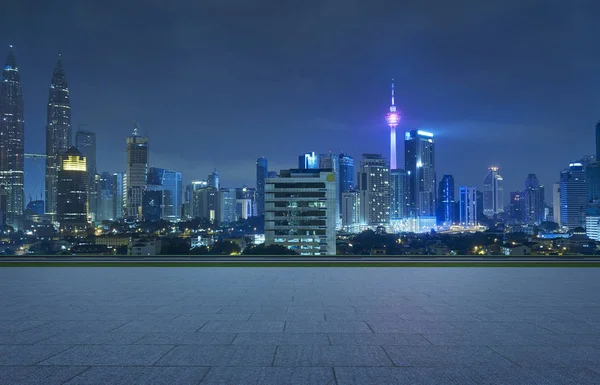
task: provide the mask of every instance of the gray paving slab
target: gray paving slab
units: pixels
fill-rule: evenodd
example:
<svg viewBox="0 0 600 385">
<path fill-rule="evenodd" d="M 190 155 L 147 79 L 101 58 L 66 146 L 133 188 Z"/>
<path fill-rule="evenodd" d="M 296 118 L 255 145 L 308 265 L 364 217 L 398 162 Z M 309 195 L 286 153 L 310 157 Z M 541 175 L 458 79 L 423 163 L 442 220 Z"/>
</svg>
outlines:
<svg viewBox="0 0 600 385">
<path fill-rule="evenodd" d="M 56 385 L 63 384 L 89 368 L 85 366 L 81 367 L 58 366 L 54 367 L 44 366 L 2 366 L 0 369 L 0 384 L 37 385 L 41 384 L 48 385 Z"/>
<path fill-rule="evenodd" d="M 430 346 L 401 346 L 396 345 L 383 347 L 396 366 L 444 366 L 469 365 L 511 366 L 515 366 L 514 361 L 510 361 L 498 352 L 487 347 L 455 346 L 450 347 Z"/>
<path fill-rule="evenodd" d="M 252 333 L 253 332 L 258 333 L 266 332 L 279 333 L 284 331 L 285 322 L 259 321 L 248 321 L 244 322 L 236 321 L 210 321 L 199 330 L 200 331 L 205 333 L 214 332 Z"/>
<path fill-rule="evenodd" d="M 274 366 L 290 366 L 294 367 L 315 366 L 393 366 L 392 362 L 380 346 L 346 345 L 286 345 L 284 346 L 278 346 L 274 362 Z"/>
<path fill-rule="evenodd" d="M 240 368 L 234 367 L 212 367 L 208 374 L 202 382 L 202 385 L 245 384 L 243 385 L 265 385 L 298 384 L 335 385 L 335 380 L 332 368 L 308 367 L 289 368 L 277 367 L 264 367 L 248 368 L 244 367 Z"/>
<path fill-rule="evenodd" d="M 268 366 L 272 365 L 275 354 L 276 346 L 255 346 L 233 345 L 224 346 L 208 345 L 188 345 L 184 346 L 177 346 L 170 351 L 156 363 L 156 365 L 165 366 Z"/>
<path fill-rule="evenodd" d="M 367 323 L 375 333 L 453 333 L 460 332 L 460 329 L 449 322 L 437 321 L 431 321 L 413 320 L 409 321 L 406 320 L 402 321 L 367 321 Z"/>
<path fill-rule="evenodd" d="M 208 321 L 184 319 L 181 320 L 175 319 L 170 321 L 158 320 L 137 320 L 129 322 L 111 330 L 111 331 L 128 333 L 135 332 L 195 332 L 204 326 Z"/>
<path fill-rule="evenodd" d="M 194 332 L 164 332 L 162 333 L 148 333 L 136 341 L 135 344 L 154 345 L 230 345 L 238 333 L 216 333 Z"/>
<path fill-rule="evenodd" d="M 52 332 L 15 332 L 9 333 L 3 332 L 5 333 L 0 333 L 0 345 L 26 344 L 35 344 L 35 343 L 49 338 L 57 334 Z"/>
<path fill-rule="evenodd" d="M 0 345 L 0 365 L 34 365 L 48 358 L 72 348 L 72 345 Z"/>
<path fill-rule="evenodd" d="M 323 333 L 239 333 L 233 341 L 233 345 L 329 345 L 330 341 L 327 334 Z"/>
<path fill-rule="evenodd" d="M 51 345 L 71 344 L 76 345 L 126 345 L 134 343 L 145 335 L 145 333 L 134 332 L 130 333 L 116 332 L 83 332 L 63 332 L 37 342 L 40 344 Z"/>
<path fill-rule="evenodd" d="M 285 332 L 292 333 L 332 333 L 336 332 L 343 333 L 371 333 L 373 332 L 365 322 L 357 321 L 290 321 L 286 323 Z"/>
<path fill-rule="evenodd" d="M 92 367 L 68 381 L 64 384 L 73 385 L 95 384 L 112 385 L 139 385 L 188 384 L 198 384 L 206 375 L 210 368 L 205 367 L 123 367 L 117 366 L 113 367 L 110 366 L 106 367 Z"/>
<path fill-rule="evenodd" d="M 39 363 L 41 365 L 63 365 L 70 366 L 83 365 L 102 366 L 100 365 L 119 366 L 152 365 L 173 348 L 173 346 L 167 345 L 77 345 L 69 349 L 53 356 Z M 52 345 L 35 345 L 34 347 L 39 348 Z M 0 356 L 0 361 L 2 361 L 2 356 Z"/>
<path fill-rule="evenodd" d="M 492 349 L 512 361 L 523 367 L 593 367 L 600 368 L 600 349 L 592 346 L 492 346 Z"/>
<path fill-rule="evenodd" d="M 473 366 L 469 369 L 474 373 L 473 378 L 480 384 L 484 384 L 488 385 L 496 384 L 519 385 L 523 384 L 534 385 L 562 385 L 566 384 L 579 385 L 596 384 L 600 383 L 600 373 L 589 368 L 583 367 L 572 368 L 566 367 L 556 368 L 550 366 L 539 368 L 505 367 Z"/>
<path fill-rule="evenodd" d="M 332 345 L 395 345 L 418 346 L 431 346 L 430 342 L 420 334 L 392 333 L 329 333 L 329 339 Z"/>
<path fill-rule="evenodd" d="M 478 384 L 476 376 L 467 365 L 460 367 L 430 368 L 381 367 L 334 367 L 337 381 L 337 385 L 397 385 L 412 384 L 433 385 L 437 384 L 441 385 L 456 384 Z"/>
<path fill-rule="evenodd" d="M 32 320 L 5 320 L 0 323 L 0 332 L 5 333 L 11 333 L 20 332 L 28 330 L 32 330 L 48 323 L 48 321 Z"/>
</svg>

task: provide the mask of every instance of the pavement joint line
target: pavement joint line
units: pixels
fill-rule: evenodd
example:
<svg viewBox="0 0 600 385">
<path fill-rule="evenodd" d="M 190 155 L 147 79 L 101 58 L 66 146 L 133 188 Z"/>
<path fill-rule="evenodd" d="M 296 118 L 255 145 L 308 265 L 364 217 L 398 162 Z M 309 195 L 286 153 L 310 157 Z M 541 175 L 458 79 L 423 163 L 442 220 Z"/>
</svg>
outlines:
<svg viewBox="0 0 600 385">
<path fill-rule="evenodd" d="M 87 366 L 80 372 L 79 372 L 65 381 L 60 384 L 66 384 L 70 381 L 74 379 L 92 368 L 92 366 Z M 58 366 L 60 365 L 56 365 L 54 366 Z M 71 366 L 67 366 L 65 367 L 69 367 Z"/>
<path fill-rule="evenodd" d="M 287 322 L 289 321 L 285 320 L 284 322 L 284 326 L 282 332 L 282 333 L 286 333 L 285 332 L 287 326 Z"/>
<path fill-rule="evenodd" d="M 154 366 L 163 358 L 169 353 L 175 349 L 177 347 L 182 345 L 179 345 L 175 344 L 167 351 L 152 364 L 149 366 Z"/>
<path fill-rule="evenodd" d="M 272 360 L 271 367 L 274 367 L 275 362 L 277 353 L 278 351 L 279 345 L 276 345 L 275 352 L 274 350 L 274 355 Z"/>
<path fill-rule="evenodd" d="M 35 366 L 49 359 L 76 347 L 78 345 L 73 344 L 67 348 L 56 353 L 41 360 L 37 362 L 30 366 Z"/>
<path fill-rule="evenodd" d="M 202 383 L 203 382 L 205 378 L 207 378 L 209 372 L 212 370 L 213 366 L 209 366 L 207 371 L 203 374 L 197 383 L 198 385 Z"/>
<path fill-rule="evenodd" d="M 380 347 L 383 351 L 387 357 L 390 361 L 392 365 L 392 367 L 397 367 L 396 363 L 392 359 L 389 354 L 386 350 L 384 346 L 382 345 L 380 345 Z"/>
<path fill-rule="evenodd" d="M 371 330 L 372 334 L 376 334 L 376 333 L 369 323 L 366 321 L 361 321 L 363 322 L 367 325 L 370 330 Z"/>
<path fill-rule="evenodd" d="M 229 345 L 234 345 L 235 340 L 239 338 L 238 337 L 240 333 L 236 333 L 236 334 L 232 340 Z"/>
<path fill-rule="evenodd" d="M 333 381 L 335 385 L 339 385 L 338 384 L 335 368 L 336 367 L 332 366 L 333 377 Z"/>
<path fill-rule="evenodd" d="M 495 349 L 491 346 L 487 345 L 484 346 L 497 354 L 501 356 L 508 361 L 521 368 L 524 367 L 506 356 Z"/>
<path fill-rule="evenodd" d="M 195 333 L 201 332 L 200 331 L 201 329 L 207 325 L 210 321 L 204 321 L 204 322 L 201 327 L 196 330 L 195 329 Z"/>
</svg>

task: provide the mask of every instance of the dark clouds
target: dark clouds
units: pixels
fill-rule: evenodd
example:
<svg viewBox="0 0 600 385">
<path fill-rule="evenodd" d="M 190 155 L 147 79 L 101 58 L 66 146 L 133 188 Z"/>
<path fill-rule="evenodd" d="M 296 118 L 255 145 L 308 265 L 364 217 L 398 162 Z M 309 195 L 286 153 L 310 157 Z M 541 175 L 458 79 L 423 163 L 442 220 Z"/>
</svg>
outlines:
<svg viewBox="0 0 600 385">
<path fill-rule="evenodd" d="M 4 6 L 0 15 L 0 46 L 14 45 L 24 84 L 26 108 L 26 147 L 28 152 L 43 151 L 45 116 L 49 82 L 58 49 L 62 51 L 72 96 L 74 126 L 85 123 L 98 133 L 99 170 L 125 170 L 124 139 L 135 119 L 150 136 L 152 165 L 180 169 L 186 180 L 205 177 L 216 166 L 225 185 L 254 184 L 256 157 L 267 156 L 273 169 L 295 165 L 297 154 L 306 151 L 346 151 L 358 158 L 364 152 L 388 153 L 387 132 L 384 117 L 389 101 L 389 78 L 396 77 L 398 103 L 405 119 L 398 129 L 427 128 L 438 135 L 438 175 L 453 173 L 458 184 L 480 184 L 489 164 L 499 164 L 508 190 L 521 188 L 528 173 L 535 172 L 544 184 L 552 184 L 569 161 L 593 152 L 593 127 L 598 118 L 600 52 L 597 43 L 600 28 L 593 18 L 600 10 L 596 1 L 520 0 L 513 1 L 443 0 L 385 1 L 334 0 L 280 1 L 269 0 L 139 1 L 65 1 L 41 2 L 23 0 Z M 403 159 L 401 140 L 399 160 Z M 39 185 L 29 181 L 28 188 Z"/>
</svg>

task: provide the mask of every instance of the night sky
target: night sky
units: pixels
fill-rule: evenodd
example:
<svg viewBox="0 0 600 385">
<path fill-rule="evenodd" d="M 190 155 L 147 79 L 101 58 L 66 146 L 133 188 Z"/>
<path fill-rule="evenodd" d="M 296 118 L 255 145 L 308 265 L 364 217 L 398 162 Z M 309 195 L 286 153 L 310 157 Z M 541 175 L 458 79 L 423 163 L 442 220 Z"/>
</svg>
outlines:
<svg viewBox="0 0 600 385">
<path fill-rule="evenodd" d="M 0 9 L 0 60 L 5 61 L 9 43 L 13 45 L 24 89 L 26 152 L 44 152 L 48 88 L 59 50 L 62 54 L 71 93 L 73 132 L 83 123 L 98 136 L 98 171 L 125 171 L 125 139 L 136 120 L 150 138 L 150 165 L 183 171 L 184 182 L 205 178 L 216 166 L 224 186 L 255 185 L 255 158 L 268 157 L 271 171 L 295 166 L 300 152 L 348 151 L 358 161 L 363 152 L 389 154 L 389 131 L 384 118 L 389 106 L 390 78 L 396 78 L 396 102 L 404 118 L 398 131 L 418 128 L 430 130 L 436 135 L 436 167 L 439 181 L 444 174 L 453 174 L 457 185 L 474 184 L 481 188 L 488 165 L 497 164 L 505 180 L 505 193 L 522 189 L 527 173 L 536 173 L 543 184 L 552 185 L 568 162 L 594 152 L 594 126 L 600 118 L 600 46 L 599 1 L 590 0 L 559 1 L 551 0 L 454 1 L 438 0 L 323 0 L 79 1 L 17 1 L 4 1 Z M 27 161 L 26 195 L 42 192 L 43 164 Z M 398 164 L 403 165 L 403 135 L 399 135 Z"/>
</svg>

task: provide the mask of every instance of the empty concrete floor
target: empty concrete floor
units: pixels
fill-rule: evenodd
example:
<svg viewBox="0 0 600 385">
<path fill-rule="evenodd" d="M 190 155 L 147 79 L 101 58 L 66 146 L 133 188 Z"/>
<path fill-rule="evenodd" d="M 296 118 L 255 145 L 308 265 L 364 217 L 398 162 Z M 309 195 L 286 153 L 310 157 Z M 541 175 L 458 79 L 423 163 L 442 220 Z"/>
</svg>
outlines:
<svg viewBox="0 0 600 385">
<path fill-rule="evenodd" d="M 100 268 L 31 268 L 0 268 L 0 384 L 363 384 L 600 384 L 600 269 L 594 268 Z"/>
</svg>

